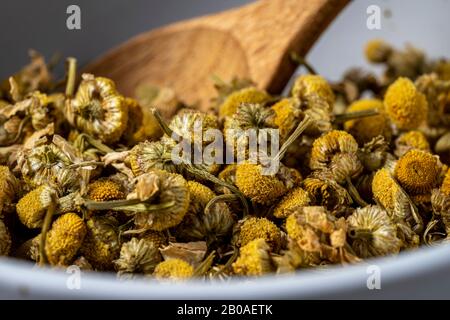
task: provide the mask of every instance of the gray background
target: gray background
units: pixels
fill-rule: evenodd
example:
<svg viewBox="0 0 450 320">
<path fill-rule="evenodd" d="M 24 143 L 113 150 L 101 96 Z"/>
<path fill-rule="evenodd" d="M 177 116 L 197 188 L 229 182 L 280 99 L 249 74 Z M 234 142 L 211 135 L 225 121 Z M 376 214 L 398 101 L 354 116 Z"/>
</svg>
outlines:
<svg viewBox="0 0 450 320">
<path fill-rule="evenodd" d="M 112 47 L 141 32 L 182 19 L 213 12 L 251 2 L 251 0 L 126 0 L 41 0 L 37 1 L 21 0 L 8 1 L 1 0 L 0 9 L 0 78 L 4 78 L 28 61 L 27 52 L 28 48 L 34 48 L 49 57 L 56 52 L 60 52 L 63 56 L 74 55 L 83 64 Z M 450 10 L 450 0 L 355 0 L 338 18 L 327 31 L 312 50 L 308 58 L 319 72 L 332 79 L 338 78 L 346 68 L 352 65 L 365 65 L 361 49 L 367 40 L 376 37 L 382 37 L 401 45 L 408 41 L 427 51 L 434 56 L 450 56 L 450 21 L 448 17 Z M 384 12 L 391 12 L 382 18 L 382 29 L 374 31 L 366 29 L 366 8 L 372 4 L 379 5 Z M 66 9 L 71 3 L 81 6 L 82 16 L 82 30 L 69 31 L 66 27 Z"/>
<path fill-rule="evenodd" d="M 155 1 L 133 0 L 86 0 L 82 1 L 50 0 L 31 1 L 19 0 L 10 1 L 0 0 L 0 78 L 5 77 L 27 62 L 27 48 L 34 48 L 49 56 L 56 52 L 61 52 L 63 56 L 74 55 L 83 64 L 113 46 L 142 31 L 185 18 L 217 11 L 251 1 L 241 0 L 173 0 Z M 368 298 L 450 298 L 448 270 L 450 263 L 447 246 L 421 250 L 401 259 L 387 258 L 383 265 L 383 290 L 378 292 L 368 291 L 363 285 L 367 276 L 364 267 L 360 265 L 339 271 L 334 279 L 316 279 L 309 274 L 300 275 L 285 280 L 260 282 L 260 286 L 247 286 L 238 290 L 226 287 L 222 289 L 189 287 L 173 292 L 171 288 L 146 286 L 139 289 L 132 286 L 111 291 L 115 282 L 86 282 L 86 291 L 68 291 L 65 285 L 66 274 L 44 275 L 45 270 L 26 270 L 14 261 L 0 262 L 0 297 L 5 298 L 21 297 L 26 287 L 31 298 L 44 297 L 60 298 L 77 297 L 135 297 L 139 298 L 162 297 L 180 298 L 213 296 L 244 297 L 277 297 Z M 319 72 L 330 78 L 337 79 L 348 66 L 365 64 L 362 54 L 362 46 L 369 38 L 382 37 L 400 45 L 408 41 L 424 49 L 434 57 L 450 56 L 450 20 L 448 16 L 450 9 L 450 0 L 358 0 L 353 2 L 331 26 L 312 50 L 308 58 Z M 366 28 L 366 7 L 375 3 L 388 13 L 382 20 L 382 30 L 372 32 Z M 71 4 L 78 4 L 82 11 L 82 31 L 68 31 L 66 27 L 66 7 Z M 267 290 L 268 286 L 276 287 L 277 291 Z M 346 291 L 341 288 L 347 286 Z"/>
</svg>

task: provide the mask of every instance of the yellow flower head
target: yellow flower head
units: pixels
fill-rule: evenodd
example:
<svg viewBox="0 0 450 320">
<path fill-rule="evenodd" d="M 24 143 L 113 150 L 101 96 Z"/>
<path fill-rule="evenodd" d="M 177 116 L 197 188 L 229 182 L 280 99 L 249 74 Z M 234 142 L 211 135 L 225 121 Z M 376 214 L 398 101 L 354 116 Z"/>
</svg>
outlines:
<svg viewBox="0 0 450 320">
<path fill-rule="evenodd" d="M 409 193 L 415 195 L 429 193 L 431 190 L 437 182 L 440 172 L 440 166 L 437 158 L 429 153 L 418 150 L 411 150 L 401 157 L 397 162 L 394 173 L 395 177 L 403 188 Z"/>
<path fill-rule="evenodd" d="M 282 181 L 279 180 L 276 176 L 270 175 L 262 175 L 262 166 L 255 164 L 243 163 L 237 165 L 236 172 L 236 185 L 242 193 L 256 203 L 265 205 L 269 205 L 286 192 L 286 188 Z"/>
<path fill-rule="evenodd" d="M 219 107 L 219 116 L 222 118 L 228 116 L 232 116 L 237 110 L 240 105 L 244 103 L 258 104 L 267 102 L 271 97 L 264 91 L 258 89 L 254 87 L 248 87 L 234 92 L 229 95 Z"/>
<path fill-rule="evenodd" d="M 378 110 L 380 114 L 347 121 L 344 125 L 345 130 L 352 134 L 361 145 L 370 141 L 381 134 L 389 142 L 392 133 L 390 127 L 389 120 L 383 111 L 384 107 L 382 101 L 377 99 L 362 99 L 364 100 L 359 100 L 351 104 L 347 110 L 347 112 L 353 112 L 374 109 Z"/>
<path fill-rule="evenodd" d="M 190 264 L 183 260 L 174 258 L 176 259 L 170 259 L 162 262 L 157 265 L 154 271 L 154 276 L 158 279 L 181 280 L 185 279 L 192 278 L 194 274 L 194 268 Z"/>
<path fill-rule="evenodd" d="M 46 185 L 42 185 L 28 193 L 23 197 L 19 201 L 16 206 L 16 211 L 21 222 L 27 227 L 31 229 L 34 228 L 38 228 L 42 226 L 43 220 L 47 209 L 52 202 L 52 197 L 56 195 L 56 193 L 54 189 Z"/>
<path fill-rule="evenodd" d="M 189 190 L 190 195 L 190 199 L 189 212 L 192 213 L 201 213 L 204 209 L 210 200 L 215 197 L 215 193 L 211 189 L 200 183 L 193 181 L 188 181 L 187 186 Z"/>
<path fill-rule="evenodd" d="M 55 221 L 54 221 L 50 230 L 47 235 L 45 247 L 45 252 L 50 265 L 67 266 L 74 258 L 82 244 L 86 233 L 86 225 L 80 217 L 74 213 L 67 213 L 60 217 Z"/>
<path fill-rule="evenodd" d="M 397 127 L 402 130 L 411 130 L 417 128 L 426 120 L 428 109 L 428 104 L 425 96 L 419 92 L 412 81 L 403 77 L 399 77 L 394 83 L 390 85 L 386 92 L 384 99 L 385 110 L 388 116 Z"/>
<path fill-rule="evenodd" d="M 235 273 L 239 275 L 254 276 L 260 276 L 268 273 L 273 271 L 273 267 L 270 255 L 270 248 L 264 239 L 259 238 L 254 240 L 250 242 L 245 246 L 240 248 L 240 255 L 238 259 L 234 262 L 232 266 Z"/>
<path fill-rule="evenodd" d="M 103 180 L 98 180 L 94 182 L 89 185 L 88 195 L 89 199 L 97 201 L 106 201 L 124 199 L 125 197 L 124 193 L 121 190 L 121 186 L 117 183 L 111 180 L 105 179 L 101 179 Z"/>
<path fill-rule="evenodd" d="M 149 230 L 145 232 L 145 234 L 141 237 L 147 241 L 152 242 L 153 242 L 157 248 L 161 248 L 168 243 L 166 237 L 163 232 Z"/>
<path fill-rule="evenodd" d="M 334 104 L 335 96 L 331 87 L 327 81 L 322 77 L 318 75 L 307 74 L 300 76 L 296 79 L 292 89 L 292 96 L 298 98 L 302 101 L 303 100 L 308 100 L 311 96 L 316 95 L 320 97 L 326 101 L 331 109 Z"/>
<path fill-rule="evenodd" d="M 303 114 L 299 108 L 299 104 L 295 98 L 285 98 L 275 104 L 270 108 L 275 112 L 275 116 L 273 122 L 278 127 L 280 135 L 282 139 L 286 139 L 289 135 L 295 128 L 298 124 Z"/>
<path fill-rule="evenodd" d="M 366 45 L 365 50 L 365 54 L 366 58 L 369 62 L 376 63 L 381 63 L 386 61 L 390 55 L 392 51 L 392 47 L 384 41 L 380 39 L 376 39 L 369 41 Z"/>
<path fill-rule="evenodd" d="M 300 187 L 296 187 L 286 194 L 282 199 L 277 205 L 274 210 L 274 216 L 278 218 L 286 218 L 297 208 L 305 206 L 310 205 L 311 201 L 311 197 L 307 191 Z"/>
<path fill-rule="evenodd" d="M 252 218 L 245 219 L 240 228 L 239 240 L 241 246 L 245 246 L 252 241 L 259 238 L 264 239 L 271 249 L 276 252 L 280 250 L 281 244 L 281 233 L 279 228 L 271 221 L 265 218 L 250 217 Z"/>
<path fill-rule="evenodd" d="M 425 135 L 420 131 L 414 130 L 402 134 L 396 141 L 396 155 L 400 157 L 404 155 L 407 152 L 412 149 L 416 149 L 427 152 L 430 152 L 430 146 L 428 141 Z"/>
<path fill-rule="evenodd" d="M 389 172 L 387 168 L 380 168 L 375 174 L 372 181 L 372 190 L 375 201 L 376 200 L 385 208 L 390 211 L 394 210 L 396 199 L 396 194 L 400 191 L 399 187 Z"/>
</svg>

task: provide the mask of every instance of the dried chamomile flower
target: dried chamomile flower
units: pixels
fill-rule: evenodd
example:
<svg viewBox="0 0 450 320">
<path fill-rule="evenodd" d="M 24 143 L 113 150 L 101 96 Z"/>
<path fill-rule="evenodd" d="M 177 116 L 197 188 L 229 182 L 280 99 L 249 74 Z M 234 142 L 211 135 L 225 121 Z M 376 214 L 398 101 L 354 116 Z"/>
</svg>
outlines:
<svg viewBox="0 0 450 320">
<path fill-rule="evenodd" d="M 70 124 L 79 130 L 101 140 L 105 143 L 113 143 L 117 141 L 125 131 L 128 119 L 128 106 L 124 97 L 117 92 L 114 82 L 109 79 L 101 77 L 95 77 L 90 74 L 83 74 L 82 79 L 74 98 L 66 100 L 65 113 L 67 119 Z"/>
<path fill-rule="evenodd" d="M 393 50 L 393 48 L 387 43 L 383 40 L 379 39 L 373 39 L 366 44 L 364 52 L 365 54 L 366 59 L 370 62 L 375 63 L 382 63 L 387 61 Z"/>
<path fill-rule="evenodd" d="M 333 180 L 328 178 L 322 177 L 316 177 L 312 176 L 305 179 L 302 183 L 302 187 L 311 195 L 314 204 L 319 205 L 325 206 L 328 210 L 337 212 L 348 206 L 352 201 L 350 196 L 346 189 Z"/>
<path fill-rule="evenodd" d="M 236 111 L 240 105 L 245 103 L 256 104 L 261 104 L 269 101 L 272 98 L 266 92 L 258 89 L 254 87 L 247 87 L 231 93 L 224 99 L 223 103 L 219 106 L 218 113 L 221 118 L 228 116 L 232 116 Z"/>
<path fill-rule="evenodd" d="M 315 229 L 317 229 L 321 232 L 328 234 L 332 233 L 334 229 L 333 223 L 329 220 L 323 207 L 306 207 L 290 215 L 286 220 L 286 230 L 289 237 L 295 241 L 304 250 L 311 252 L 319 252 L 321 247 L 320 238 Z M 317 220 L 313 221 L 311 218 L 313 213 Z"/>
<path fill-rule="evenodd" d="M 417 130 L 413 130 L 402 134 L 398 137 L 396 141 L 395 140 L 396 148 L 395 153 L 397 157 L 401 157 L 411 149 L 415 149 L 427 152 L 431 151 L 429 143 L 426 137 L 422 132 Z"/>
<path fill-rule="evenodd" d="M 272 109 L 268 108 L 261 104 L 241 104 L 233 115 L 225 118 L 224 129 L 225 141 L 230 147 L 234 147 L 236 153 L 243 152 L 240 150 L 245 150 L 246 154 L 248 151 L 250 137 L 246 134 L 244 134 L 246 130 L 254 130 L 255 134 L 258 134 L 258 130 L 271 128 L 272 118 L 274 114 Z"/>
<path fill-rule="evenodd" d="M 31 135 L 33 128 L 30 124 L 30 110 L 32 110 L 40 107 L 39 98 L 31 96 L 31 97 L 12 104 L 7 104 L 0 109 L 0 146 L 10 146 L 14 144 L 23 142 L 25 138 Z"/>
<path fill-rule="evenodd" d="M 364 258 L 394 254 L 398 254 L 402 245 L 401 240 L 397 238 L 397 228 L 396 226 L 388 215 L 386 211 L 377 206 L 369 206 L 362 208 L 358 208 L 352 215 L 347 218 L 348 226 L 348 233 L 352 241 L 352 248 L 359 257 Z"/>
<path fill-rule="evenodd" d="M 41 227 L 48 207 L 52 204 L 53 197 L 57 195 L 56 190 L 46 185 L 42 185 L 28 193 L 19 200 L 16 206 L 17 214 L 20 220 L 26 227 L 31 228 L 37 228 Z"/>
<path fill-rule="evenodd" d="M 142 135 L 143 128 L 144 114 L 142 108 L 139 104 L 137 100 L 127 97 L 126 96 L 125 101 L 128 108 L 128 116 L 126 128 L 121 137 L 121 141 L 122 141 L 126 144 L 131 146 L 137 143 L 145 140 L 143 133 Z M 154 120 L 154 125 L 160 129 L 155 118 Z"/>
<path fill-rule="evenodd" d="M 153 242 L 154 244 L 157 248 L 161 248 L 167 244 L 167 239 L 166 235 L 162 232 L 150 230 L 149 230 L 144 233 L 145 234 L 140 235 L 140 238 L 147 240 L 145 241 Z"/>
<path fill-rule="evenodd" d="M 0 166 L 0 218 L 6 214 L 14 210 L 13 204 L 17 198 L 21 194 L 22 187 L 19 180 L 11 173 L 10 169 L 6 166 Z"/>
<path fill-rule="evenodd" d="M 148 228 L 152 230 L 159 231 L 178 225 L 182 220 L 188 209 L 190 202 L 189 190 L 185 179 L 181 175 L 168 173 L 164 171 L 156 170 L 152 173 L 158 176 L 158 186 L 159 190 L 154 199 L 151 199 L 151 203 L 147 209 L 146 204 L 136 205 L 135 224 L 141 228 Z M 155 203 L 155 209 L 151 208 L 153 203 Z M 157 208 L 159 204 L 161 208 Z"/>
<path fill-rule="evenodd" d="M 205 133 L 209 130 L 214 129 L 219 129 L 218 120 L 215 115 L 201 112 L 196 110 L 190 109 L 181 109 L 172 119 L 169 124 L 169 128 L 177 135 L 186 139 L 192 143 L 198 143 L 194 138 L 201 139 L 204 145 L 205 145 L 211 142 L 212 137 L 207 137 L 209 136 Z M 197 138 L 196 135 L 200 135 Z"/>
<path fill-rule="evenodd" d="M 428 110 L 428 104 L 424 95 L 420 92 L 417 89 L 412 81 L 406 78 L 401 77 L 389 86 L 384 97 L 385 110 L 391 121 L 401 130 L 410 130 L 418 128 L 426 119 Z"/>
<path fill-rule="evenodd" d="M 286 220 L 286 229 L 289 237 L 294 240 L 300 249 L 310 253 L 308 260 L 312 261 L 320 259 L 322 263 L 340 263 L 359 262 L 360 259 L 353 254 L 349 248 L 346 237 L 347 225 L 344 218 L 337 219 L 326 211 L 325 207 L 304 207 L 289 216 Z"/>
<path fill-rule="evenodd" d="M 438 75 L 440 79 L 448 81 L 449 79 L 450 81 L 450 60 L 444 59 L 440 59 L 434 63 L 432 70 L 434 72 Z"/>
<path fill-rule="evenodd" d="M 311 169 L 315 170 L 319 170 L 328 167 L 334 155 L 338 154 L 339 155 L 343 153 L 356 153 L 358 149 L 358 145 L 356 141 L 352 135 L 344 131 L 334 130 L 329 132 L 318 138 L 314 141 L 311 153 L 310 165 Z"/>
<path fill-rule="evenodd" d="M 365 53 L 368 60 L 373 63 L 382 63 L 386 68 L 384 74 L 384 83 L 390 83 L 399 77 L 406 77 L 411 79 L 415 79 L 418 76 L 426 72 L 430 68 L 429 63 L 426 59 L 425 54 L 420 50 L 407 44 L 404 50 L 397 50 L 382 40 L 375 39 L 369 42 L 366 47 Z"/>
<path fill-rule="evenodd" d="M 112 180 L 106 179 L 101 179 L 93 182 L 88 186 L 88 198 L 92 200 L 99 201 L 104 201 L 124 199 L 125 196 L 121 189 L 122 189 L 120 185 Z"/>
<path fill-rule="evenodd" d="M 40 130 L 53 123 L 56 129 L 60 129 L 61 126 L 64 120 L 63 110 L 64 108 L 64 102 L 65 98 L 63 94 L 59 93 L 54 93 L 49 95 L 36 91 L 31 95 L 30 99 L 36 99 L 36 102 L 31 104 L 28 111 L 31 118 L 31 124 L 35 130 Z"/>
<path fill-rule="evenodd" d="M 335 97 L 330 85 L 324 78 L 318 75 L 307 74 L 300 76 L 296 79 L 292 89 L 292 96 L 299 98 L 303 102 L 304 99 L 307 103 L 311 96 L 318 94 L 317 95 L 326 101 L 330 109 L 334 106 Z"/>
<path fill-rule="evenodd" d="M 344 182 L 348 179 L 357 177 L 361 172 L 363 168 L 361 163 L 357 155 L 358 145 L 354 137 L 345 131 L 334 130 L 325 134 L 321 137 L 315 140 L 312 147 L 310 161 L 310 168 L 314 170 L 328 170 L 332 173 L 333 179 L 340 183 Z"/>
<path fill-rule="evenodd" d="M 272 272 L 274 268 L 271 258 L 270 251 L 270 247 L 264 239 L 259 238 L 252 241 L 240 248 L 240 254 L 237 260 L 233 263 L 232 267 L 235 274 L 245 276 L 260 276 Z"/>
<path fill-rule="evenodd" d="M 125 200 L 116 200 L 99 202 L 95 201 L 86 201 L 87 208 L 93 210 L 110 210 L 130 212 L 134 213 L 134 223 L 139 229 L 148 230 L 161 231 L 178 225 L 183 219 L 189 207 L 190 201 L 190 196 L 186 181 L 181 175 L 169 173 L 165 171 L 156 169 L 137 177 L 135 191 Z"/>
<path fill-rule="evenodd" d="M 145 141 L 134 146 L 129 154 L 128 159 L 129 162 L 134 175 L 137 176 L 155 169 L 159 169 L 174 173 L 178 171 L 175 165 L 172 161 L 172 145 L 165 142 L 153 142 Z"/>
<path fill-rule="evenodd" d="M 336 110 L 339 105 L 339 99 L 344 98 L 344 107 L 354 102 L 362 97 L 365 92 L 372 92 L 376 95 L 380 94 L 381 89 L 381 85 L 376 75 L 373 73 L 358 67 L 354 67 L 346 71 L 343 76 L 341 81 L 337 84 L 333 84 L 333 89 L 337 95 L 337 102 L 334 109 Z"/>
<path fill-rule="evenodd" d="M 277 199 L 286 193 L 287 189 L 283 182 L 274 175 L 264 175 L 262 172 L 262 166 L 260 165 L 247 163 L 237 164 L 236 171 L 236 185 L 243 194 L 254 202 L 259 204 L 268 205 L 272 204 Z"/>
<path fill-rule="evenodd" d="M 281 230 L 271 221 L 266 218 L 251 217 L 245 219 L 239 223 L 238 230 L 239 228 L 238 243 L 242 248 L 252 241 L 259 238 L 264 239 L 265 241 L 273 252 L 277 252 L 280 250 L 281 246 L 282 239 L 281 234 Z"/>
<path fill-rule="evenodd" d="M 162 280 L 183 280 L 191 278 L 194 276 L 194 268 L 188 263 L 183 260 L 179 259 L 169 259 L 169 260 L 161 262 L 157 265 L 155 269 L 153 274 L 157 279 Z"/>
<path fill-rule="evenodd" d="M 52 77 L 43 57 L 41 54 L 34 50 L 30 50 L 29 53 L 30 59 L 30 63 L 22 68 L 21 70 L 12 76 L 12 77 L 17 84 L 17 93 L 14 98 L 19 100 L 23 98 L 32 92 L 38 90 L 42 91 L 46 91 L 49 87 L 51 85 Z M 9 89 L 8 83 L 6 80 L 5 83 L 0 84 L 0 96 L 2 95 L 2 91 L 8 91 Z"/>
<path fill-rule="evenodd" d="M 425 74 L 416 79 L 415 84 L 418 90 L 425 95 L 428 103 L 428 113 L 427 124 L 432 127 L 445 126 L 450 125 L 450 114 L 448 113 L 450 102 L 450 80 L 445 81 L 440 79 L 436 73 L 432 73 L 430 74 Z"/>
<path fill-rule="evenodd" d="M 383 110 L 384 108 L 383 101 L 376 99 L 362 99 L 353 103 L 348 107 L 347 112 L 353 112 L 366 110 L 377 109 L 379 113 L 378 115 L 371 116 L 347 121 L 343 124 L 346 131 L 353 135 L 360 145 L 369 142 L 374 138 L 380 135 L 389 141 L 391 137 L 392 133 L 389 121 Z"/>
<path fill-rule="evenodd" d="M 391 212 L 394 210 L 396 201 L 396 195 L 400 192 L 400 188 L 393 178 L 391 174 L 387 168 L 382 168 L 375 173 L 372 183 L 372 190 L 374 198 L 377 201 L 386 209 Z"/>
<path fill-rule="evenodd" d="M 442 189 L 433 189 L 431 196 L 431 202 L 433 213 L 440 217 L 440 219 L 444 225 L 447 241 L 450 237 L 450 197 L 444 193 Z"/>
<path fill-rule="evenodd" d="M 273 121 L 274 124 L 278 127 L 280 136 L 282 140 L 286 139 L 295 128 L 301 120 L 303 116 L 303 114 L 300 108 L 300 103 L 298 99 L 292 98 L 285 98 L 271 106 L 271 108 L 275 114 Z"/>
<path fill-rule="evenodd" d="M 58 135 L 54 135 L 51 143 L 45 138 L 38 140 L 30 150 L 23 150 L 20 155 L 18 161 L 18 165 L 25 181 L 32 187 L 37 187 L 46 184 L 51 184 L 65 192 L 77 191 L 81 182 L 80 170 L 76 168 L 69 168 L 77 162 L 82 162 L 82 159 L 78 157 L 78 153 L 68 142 Z"/>
<path fill-rule="evenodd" d="M 235 219 L 226 203 L 220 200 L 220 197 L 215 197 L 205 206 L 204 210 L 195 214 L 188 212 L 180 225 L 176 228 L 176 235 L 185 240 L 190 241 L 205 240 L 208 246 L 218 242 L 220 242 L 230 234 L 235 223 Z"/>
<path fill-rule="evenodd" d="M 52 226 L 47 235 L 45 246 L 45 253 L 50 264 L 60 266 L 66 266 L 70 264 L 80 248 L 86 234 L 86 225 L 80 217 L 74 213 L 66 213 L 53 222 Z"/>
<path fill-rule="evenodd" d="M 11 236 L 6 226 L 2 220 L 0 220 L 0 256 L 6 256 L 9 254 L 11 246 Z"/>
<path fill-rule="evenodd" d="M 87 233 L 81 248 L 80 251 L 87 260 L 91 263 L 94 268 L 101 270 L 107 270 L 111 268 L 115 259 L 117 258 L 120 250 L 120 243 L 118 226 L 118 222 L 114 217 L 108 216 L 94 216 L 86 221 Z"/>
<path fill-rule="evenodd" d="M 394 172 L 394 176 L 405 190 L 413 195 L 424 194 L 431 191 L 437 182 L 440 174 L 440 167 L 438 158 L 430 154 L 430 153 L 418 150 L 410 150 L 397 161 Z"/>
<path fill-rule="evenodd" d="M 114 263 L 119 276 L 125 276 L 138 273 L 147 274 L 151 274 L 162 259 L 160 252 L 153 242 L 133 237 L 130 241 L 124 243 L 121 248 L 119 259 L 115 260 Z"/>
<path fill-rule="evenodd" d="M 358 157 L 363 165 L 365 170 L 369 172 L 375 171 L 379 169 L 389 160 L 395 160 L 393 155 L 388 152 L 390 148 L 388 143 L 383 136 L 379 136 L 374 138 L 370 141 L 364 144 L 363 147 L 358 150 Z"/>
<path fill-rule="evenodd" d="M 280 218 L 284 218 L 288 217 L 291 213 L 297 209 L 297 208 L 310 205 L 311 201 L 312 201 L 311 197 L 307 191 L 300 187 L 296 187 L 288 192 L 281 200 L 276 206 L 273 213 L 275 217 Z"/>
<path fill-rule="evenodd" d="M 189 213 L 197 214 L 202 213 L 207 204 L 216 196 L 214 192 L 209 188 L 202 184 L 194 181 L 188 181 L 187 184 L 189 190 L 190 196 Z"/>
</svg>

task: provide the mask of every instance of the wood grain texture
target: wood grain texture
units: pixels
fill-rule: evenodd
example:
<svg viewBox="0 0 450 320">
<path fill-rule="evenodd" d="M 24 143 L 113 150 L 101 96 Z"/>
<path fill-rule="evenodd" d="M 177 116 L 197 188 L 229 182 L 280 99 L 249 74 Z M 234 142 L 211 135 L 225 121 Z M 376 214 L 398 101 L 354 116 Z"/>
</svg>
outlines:
<svg viewBox="0 0 450 320">
<path fill-rule="evenodd" d="M 141 34 L 124 43 L 86 67 L 85 71 L 112 78 L 123 93 L 133 97 L 135 88 L 142 83 L 172 87 L 181 99 L 189 104 L 196 103 L 203 109 L 207 109 L 210 99 L 216 94 L 210 76 L 216 75 L 225 80 L 229 80 L 234 76 L 251 78 L 261 88 L 267 89 L 270 93 L 279 93 L 286 84 L 296 67 L 289 59 L 289 52 L 294 51 L 301 55 L 305 55 L 323 31 L 349 0 L 261 0 L 249 5 L 217 14 L 184 21 Z"/>
</svg>

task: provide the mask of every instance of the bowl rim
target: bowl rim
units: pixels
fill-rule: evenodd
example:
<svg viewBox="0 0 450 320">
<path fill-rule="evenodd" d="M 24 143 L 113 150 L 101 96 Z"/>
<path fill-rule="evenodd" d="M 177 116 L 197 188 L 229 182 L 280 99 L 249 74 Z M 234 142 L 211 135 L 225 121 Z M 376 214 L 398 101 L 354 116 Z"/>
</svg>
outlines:
<svg viewBox="0 0 450 320">
<path fill-rule="evenodd" d="M 212 281 L 204 281 L 196 279 L 180 283 L 166 282 L 159 282 L 155 280 L 139 279 L 123 281 L 119 281 L 113 273 L 81 272 L 81 288 L 77 290 L 70 290 L 66 284 L 71 274 L 66 270 L 57 270 L 46 267 L 37 267 L 28 262 L 5 257 L 0 258 L 0 298 L 67 299 L 211 299 L 290 299 L 338 297 L 343 294 L 363 290 L 369 291 L 367 284 L 368 278 L 372 272 L 369 266 L 376 266 L 379 271 L 382 285 L 391 285 L 410 279 L 415 279 L 443 268 L 450 268 L 449 246 L 445 243 L 434 247 L 424 247 L 401 253 L 397 256 L 382 257 L 370 259 L 358 264 L 346 266 L 335 265 L 322 269 L 308 269 L 299 271 L 293 274 L 271 275 L 255 278 L 233 278 L 226 282 Z"/>
</svg>

